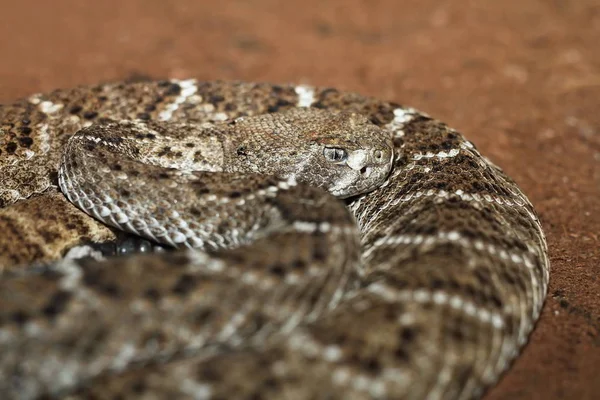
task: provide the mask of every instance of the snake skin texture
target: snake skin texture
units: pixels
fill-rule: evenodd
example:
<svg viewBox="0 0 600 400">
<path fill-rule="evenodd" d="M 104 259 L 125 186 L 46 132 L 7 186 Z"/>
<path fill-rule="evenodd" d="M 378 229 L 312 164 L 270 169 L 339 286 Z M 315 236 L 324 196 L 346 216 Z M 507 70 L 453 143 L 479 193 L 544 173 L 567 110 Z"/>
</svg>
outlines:
<svg viewBox="0 0 600 400">
<path fill-rule="evenodd" d="M 0 344 L 0 394 L 7 399 L 59 398 L 321 399 L 478 399 L 505 371 L 527 340 L 542 307 L 547 289 L 549 266 L 545 238 L 534 209 L 519 187 L 456 130 L 410 107 L 333 89 L 306 86 L 174 80 L 105 84 L 37 95 L 0 107 Z M 193 192 L 204 201 L 198 220 L 226 212 L 233 202 L 249 209 L 225 217 L 226 227 L 208 225 L 224 242 L 240 245 L 227 251 L 200 235 L 191 240 L 194 221 L 174 223 L 164 230 L 131 224 L 125 211 L 138 198 L 127 192 L 96 205 L 71 185 L 67 165 L 77 172 L 81 160 L 61 161 L 76 135 L 88 135 L 88 151 L 132 140 L 136 149 L 147 147 L 157 163 L 169 168 L 176 157 L 204 164 L 208 170 L 220 164 L 184 144 L 195 132 L 179 130 L 184 143 L 153 144 L 162 123 L 209 126 L 297 112 L 359 115 L 385 133 L 393 145 L 393 165 L 388 177 L 375 190 L 339 201 L 322 190 L 303 185 L 290 178 L 256 181 L 239 179 L 222 186 L 203 175 Z M 252 243 L 237 243 L 235 229 L 256 232 L 273 216 L 251 204 L 261 198 L 285 224 L 274 237 L 257 234 Z M 125 162 L 100 164 L 88 174 L 101 186 L 104 172 L 129 177 L 137 172 Z M 171 215 L 157 184 L 135 193 L 158 201 L 150 215 Z M 143 253 L 104 258 L 96 246 L 114 242 L 118 252 L 128 246 Z M 177 191 L 179 179 L 191 179 L 174 171 L 150 176 Z M 203 248 L 149 252 L 160 237 L 172 238 L 165 244 Z M 239 157 L 253 156 L 252 144 L 234 148 Z M 73 190 L 68 197 L 96 218 L 88 216 L 68 201 L 58 188 Z M 122 235 L 120 226 L 133 233 L 146 232 L 144 240 Z M 111 128 L 96 137 L 100 126 Z M 335 260 L 340 268 L 326 268 Z"/>
</svg>

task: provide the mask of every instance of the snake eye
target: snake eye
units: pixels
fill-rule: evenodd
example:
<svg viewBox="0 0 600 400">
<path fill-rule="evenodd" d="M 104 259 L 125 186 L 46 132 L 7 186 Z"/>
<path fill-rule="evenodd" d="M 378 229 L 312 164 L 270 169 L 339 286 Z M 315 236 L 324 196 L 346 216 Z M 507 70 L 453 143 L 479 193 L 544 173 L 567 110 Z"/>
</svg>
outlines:
<svg viewBox="0 0 600 400">
<path fill-rule="evenodd" d="M 346 161 L 346 160 L 348 156 L 347 151 L 341 148 L 324 148 L 323 153 L 326 160 L 330 162 L 338 163 Z"/>
</svg>

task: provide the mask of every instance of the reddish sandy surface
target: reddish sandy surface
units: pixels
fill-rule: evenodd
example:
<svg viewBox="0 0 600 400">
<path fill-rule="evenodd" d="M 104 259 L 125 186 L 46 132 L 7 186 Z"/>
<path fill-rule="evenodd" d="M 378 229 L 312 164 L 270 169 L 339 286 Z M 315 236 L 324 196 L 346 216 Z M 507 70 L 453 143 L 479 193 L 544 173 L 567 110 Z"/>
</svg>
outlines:
<svg viewBox="0 0 600 400">
<path fill-rule="evenodd" d="M 78 1 L 5 1 L 0 1 L 0 102 L 53 88 L 127 78 L 134 76 L 216 78 L 311 83 L 358 91 L 410 105 L 442 119 L 465 134 L 522 186 L 539 212 L 547 234 L 552 265 L 550 292 L 541 319 L 526 349 L 497 386 L 488 392 L 486 399 L 591 399 L 600 397 L 600 199 L 600 3 L 596 0 L 512 0 L 498 1 L 450 0 L 243 1 L 128 0 Z"/>
</svg>

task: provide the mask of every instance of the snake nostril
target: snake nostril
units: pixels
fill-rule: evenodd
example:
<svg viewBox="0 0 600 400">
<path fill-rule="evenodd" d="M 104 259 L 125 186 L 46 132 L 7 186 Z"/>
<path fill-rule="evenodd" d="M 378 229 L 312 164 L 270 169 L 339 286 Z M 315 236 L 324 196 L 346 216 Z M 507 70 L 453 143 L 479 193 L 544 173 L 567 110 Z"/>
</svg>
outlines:
<svg viewBox="0 0 600 400">
<path fill-rule="evenodd" d="M 365 166 L 366 167 L 363 167 L 360 169 L 360 173 L 363 175 L 367 174 L 369 172 L 369 168 Z"/>
</svg>

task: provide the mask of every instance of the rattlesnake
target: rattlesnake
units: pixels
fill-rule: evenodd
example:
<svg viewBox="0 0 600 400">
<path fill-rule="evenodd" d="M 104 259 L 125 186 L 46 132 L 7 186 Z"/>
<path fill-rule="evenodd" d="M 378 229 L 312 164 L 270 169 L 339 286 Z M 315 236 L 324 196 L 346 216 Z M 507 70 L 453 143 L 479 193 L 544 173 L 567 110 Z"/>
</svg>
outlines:
<svg viewBox="0 0 600 400">
<path fill-rule="evenodd" d="M 534 209 L 517 185 L 456 131 L 413 108 L 333 89 L 305 86 L 169 80 L 105 84 L 37 95 L 0 107 L 0 263 L 4 270 L 0 283 L 0 390 L 5 398 L 35 398 L 42 395 L 75 398 L 142 398 L 250 399 L 475 398 L 498 379 L 526 341 L 546 296 L 549 268 L 545 238 Z M 211 163 L 210 134 L 198 147 L 185 139 L 196 136 L 195 129 L 246 123 L 286 114 L 317 119 L 322 115 L 345 115 L 367 131 L 377 146 L 352 161 L 365 174 L 364 158 L 385 160 L 388 154 L 374 132 L 382 131 L 393 146 L 393 165 L 388 177 L 375 190 L 345 200 L 351 215 L 325 192 L 296 183 L 292 167 L 283 178 L 236 180 L 222 186 L 206 174 L 153 171 L 152 191 L 137 185 L 135 165 L 103 158 L 112 145 L 129 154 L 142 152 L 153 163 L 170 168 L 176 159 L 210 169 L 224 160 Z M 55 260 L 91 242 L 117 241 L 116 250 L 127 248 L 118 233 L 73 207 L 57 189 L 59 182 L 75 203 L 95 216 L 152 238 L 168 237 L 174 245 L 202 245 L 206 252 L 185 249 L 103 259 Z M 231 214 L 221 226 L 210 226 L 205 236 L 191 237 L 196 222 L 181 221 L 166 196 L 196 175 L 194 194 L 210 207 L 196 210 L 200 220 L 227 211 L 232 203 L 249 206 L 250 212 Z M 235 155 L 257 163 L 295 152 L 291 136 L 280 142 L 236 144 Z M 58 168 L 69 147 L 86 147 L 107 163 L 88 164 L 84 190 L 73 187 L 83 160 L 69 158 Z M 112 193 L 93 203 L 103 195 L 104 173 L 135 182 L 136 193 Z M 127 211 L 138 195 L 157 202 L 145 218 L 156 218 L 157 224 L 136 222 Z M 264 219 L 289 222 L 275 237 L 264 237 L 255 214 Z M 338 142 L 327 142 L 320 156 L 349 163 L 349 155 Z M 163 137 L 162 124 L 181 124 L 179 143 Z M 251 206 L 255 199 L 267 199 L 273 214 Z M 241 239 L 236 230 L 252 232 L 254 244 Z M 221 244 L 242 245 L 230 251 L 217 250 Z M 342 267 L 331 270 L 323 269 L 334 260 Z M 361 250 L 362 264 L 350 262 Z M 173 223 L 161 231 L 163 216 Z M 356 192 L 373 189 L 371 180 Z M 353 232 L 360 226 L 360 245 Z M 137 249 L 148 250 L 144 240 Z M 384 166 L 374 175 L 387 173 Z"/>
</svg>

